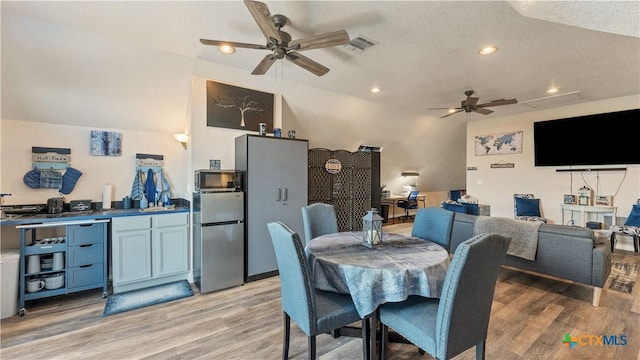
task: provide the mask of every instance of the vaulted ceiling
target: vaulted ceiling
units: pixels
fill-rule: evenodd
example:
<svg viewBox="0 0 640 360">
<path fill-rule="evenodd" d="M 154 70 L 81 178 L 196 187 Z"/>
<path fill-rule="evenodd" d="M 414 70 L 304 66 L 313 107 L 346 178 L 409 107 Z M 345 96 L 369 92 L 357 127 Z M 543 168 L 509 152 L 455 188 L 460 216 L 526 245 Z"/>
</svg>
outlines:
<svg viewBox="0 0 640 360">
<path fill-rule="evenodd" d="M 356 51 L 344 46 L 305 51 L 304 55 L 332 69 L 325 76 L 318 77 L 286 61 L 279 61 L 263 77 L 278 78 L 377 102 L 381 104 L 435 117 L 444 116 L 445 110 L 427 110 L 431 107 L 459 106 L 465 90 L 473 89 L 480 102 L 505 98 L 517 98 L 518 104 L 492 108 L 494 117 L 581 101 L 590 101 L 640 93 L 640 7 L 638 1 L 521 1 L 266 1 L 271 14 L 284 14 L 290 21 L 284 28 L 294 39 L 345 28 L 351 39 L 362 36 L 376 43 L 366 51 Z M 161 54 L 176 54 L 187 59 L 201 59 L 251 72 L 266 54 L 265 50 L 239 49 L 232 55 L 222 54 L 216 47 L 201 45 L 200 38 L 264 44 L 265 39 L 243 2 L 239 1 L 71 1 L 2 1 L 3 78 L 14 80 L 21 75 L 21 58 L 13 58 L 6 51 L 31 47 L 28 52 L 35 58 L 39 53 L 63 51 L 63 47 L 75 46 L 74 59 L 70 59 L 64 74 L 83 71 L 83 51 L 94 51 L 100 44 L 84 42 L 87 38 L 80 36 L 72 42 L 56 43 L 54 33 L 28 25 L 31 18 L 101 36 L 105 43 L 118 40 L 139 48 L 158 50 L 158 61 L 176 62 L 175 66 L 188 68 L 189 63 L 172 60 Z M 21 100 L 3 79 L 3 116 L 19 117 L 15 104 Z M 488 56 L 479 55 L 478 50 L 487 45 L 497 46 L 497 52 Z M 545 91 L 553 85 L 560 91 L 551 98 Z M 374 85 L 383 90 L 375 95 L 368 91 Z M 53 58 L 63 69 L 65 58 Z M 471 119 L 480 119 L 484 115 L 471 113 Z M 18 21 L 22 26 L 11 27 Z M 35 74 L 48 77 L 52 74 Z"/>
</svg>

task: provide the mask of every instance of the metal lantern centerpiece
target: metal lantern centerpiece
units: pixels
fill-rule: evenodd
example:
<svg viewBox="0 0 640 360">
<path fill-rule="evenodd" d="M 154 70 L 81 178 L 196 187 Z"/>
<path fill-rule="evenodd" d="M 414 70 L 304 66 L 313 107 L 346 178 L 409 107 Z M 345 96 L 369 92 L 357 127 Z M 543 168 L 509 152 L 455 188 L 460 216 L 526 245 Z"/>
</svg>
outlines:
<svg viewBox="0 0 640 360">
<path fill-rule="evenodd" d="M 367 212 L 367 214 L 362 218 L 363 224 L 363 240 L 362 245 L 372 248 L 377 245 L 382 244 L 382 239 L 383 233 L 382 229 L 383 219 L 382 217 L 378 215 L 377 209 L 373 208 Z"/>
</svg>

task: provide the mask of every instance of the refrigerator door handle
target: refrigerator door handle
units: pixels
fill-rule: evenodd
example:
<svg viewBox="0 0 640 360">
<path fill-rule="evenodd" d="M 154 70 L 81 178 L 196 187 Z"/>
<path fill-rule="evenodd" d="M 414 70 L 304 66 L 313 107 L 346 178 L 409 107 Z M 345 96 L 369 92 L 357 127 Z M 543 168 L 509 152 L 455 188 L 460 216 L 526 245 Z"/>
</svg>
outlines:
<svg viewBox="0 0 640 360">
<path fill-rule="evenodd" d="M 282 190 L 281 188 L 277 188 L 276 193 L 276 201 L 281 201 L 282 195 Z"/>
<path fill-rule="evenodd" d="M 288 193 L 287 188 L 282 188 L 283 192 L 283 199 L 281 200 L 286 201 L 288 200 Z"/>
</svg>

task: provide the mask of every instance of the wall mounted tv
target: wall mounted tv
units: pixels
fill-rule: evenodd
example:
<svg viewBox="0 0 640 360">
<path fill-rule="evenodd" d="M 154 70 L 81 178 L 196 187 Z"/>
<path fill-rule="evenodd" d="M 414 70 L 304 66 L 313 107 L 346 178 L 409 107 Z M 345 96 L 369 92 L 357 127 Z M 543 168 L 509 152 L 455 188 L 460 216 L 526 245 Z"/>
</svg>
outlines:
<svg viewBox="0 0 640 360">
<path fill-rule="evenodd" d="M 640 109 L 630 110 L 590 115 L 554 120 L 534 122 L 534 148 L 535 166 L 608 165 L 617 165 L 640 164 L 640 144 L 634 129 L 640 122 Z"/>
</svg>

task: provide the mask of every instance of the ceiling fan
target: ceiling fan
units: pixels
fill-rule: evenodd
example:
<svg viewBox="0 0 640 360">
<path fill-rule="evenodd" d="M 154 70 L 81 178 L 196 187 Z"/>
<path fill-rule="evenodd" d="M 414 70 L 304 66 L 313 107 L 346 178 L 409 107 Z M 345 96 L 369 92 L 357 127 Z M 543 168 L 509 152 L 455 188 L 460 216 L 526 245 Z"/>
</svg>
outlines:
<svg viewBox="0 0 640 360">
<path fill-rule="evenodd" d="M 350 40 L 346 30 L 341 30 L 293 40 L 289 34 L 280 29 L 289 21 L 284 15 L 277 14 L 272 16 L 266 4 L 261 2 L 250 0 L 244 0 L 244 2 L 266 39 L 266 45 L 262 45 L 234 42 L 215 40 L 200 39 L 201 44 L 218 46 L 227 45 L 240 48 L 271 50 L 270 54 L 266 55 L 253 71 L 252 75 L 264 75 L 276 60 L 285 58 L 293 63 L 318 76 L 322 76 L 328 72 L 328 68 L 302 55 L 299 51 L 308 50 L 348 44 Z"/>
<path fill-rule="evenodd" d="M 484 115 L 492 114 L 493 110 L 486 109 L 486 107 L 490 107 L 497 106 L 513 104 L 517 103 L 517 99 L 503 99 L 493 100 L 486 103 L 478 104 L 479 97 L 472 97 L 475 91 L 471 90 L 467 90 L 464 94 L 468 97 L 461 102 L 461 106 L 456 108 L 453 107 L 449 108 L 430 108 L 427 110 L 440 110 L 449 109 L 451 112 L 441 117 L 442 118 L 447 117 L 453 115 L 462 111 L 469 113 L 473 111 Z"/>
</svg>

